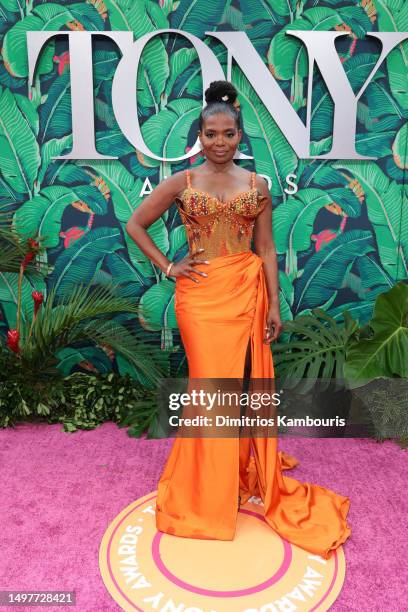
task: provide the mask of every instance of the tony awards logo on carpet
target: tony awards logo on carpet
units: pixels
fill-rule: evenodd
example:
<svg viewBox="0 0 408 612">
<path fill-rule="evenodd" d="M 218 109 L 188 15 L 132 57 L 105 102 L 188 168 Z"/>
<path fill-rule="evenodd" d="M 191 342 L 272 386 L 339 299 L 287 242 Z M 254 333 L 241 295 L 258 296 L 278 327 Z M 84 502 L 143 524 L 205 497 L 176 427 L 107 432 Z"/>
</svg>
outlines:
<svg viewBox="0 0 408 612">
<path fill-rule="evenodd" d="M 337 548 L 329 560 L 310 553 L 284 540 L 265 523 L 260 499 L 250 500 L 239 509 L 235 539 L 231 541 L 197 539 L 178 537 L 157 531 L 155 523 L 155 510 L 156 492 L 152 492 L 129 505 L 111 523 L 103 536 L 99 553 L 99 566 L 104 583 L 114 600 L 125 610 L 195 612 L 299 612 L 328 610 L 340 593 L 345 575 L 345 561 L 342 547 Z"/>
</svg>

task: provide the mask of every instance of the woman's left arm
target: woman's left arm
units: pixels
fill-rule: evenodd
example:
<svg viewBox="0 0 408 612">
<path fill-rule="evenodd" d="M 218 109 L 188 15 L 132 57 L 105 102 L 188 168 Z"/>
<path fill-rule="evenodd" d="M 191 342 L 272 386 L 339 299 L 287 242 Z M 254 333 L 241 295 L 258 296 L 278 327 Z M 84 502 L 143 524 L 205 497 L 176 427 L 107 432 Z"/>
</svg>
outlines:
<svg viewBox="0 0 408 612">
<path fill-rule="evenodd" d="M 256 254 L 262 258 L 265 277 L 267 285 L 269 306 L 267 316 L 265 333 L 264 338 L 264 343 L 270 343 L 277 340 L 282 329 L 282 325 L 280 315 L 278 269 L 276 251 L 272 233 L 272 202 L 266 181 L 258 175 L 256 185 L 261 196 L 267 200 L 262 211 L 258 216 L 255 222 L 253 234 L 254 244 Z"/>
</svg>

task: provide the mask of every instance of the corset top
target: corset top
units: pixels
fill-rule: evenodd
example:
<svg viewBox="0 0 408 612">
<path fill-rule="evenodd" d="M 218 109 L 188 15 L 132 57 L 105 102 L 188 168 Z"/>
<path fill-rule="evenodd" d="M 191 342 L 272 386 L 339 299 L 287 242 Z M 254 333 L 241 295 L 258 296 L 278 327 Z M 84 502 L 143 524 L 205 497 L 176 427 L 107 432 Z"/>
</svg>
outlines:
<svg viewBox="0 0 408 612">
<path fill-rule="evenodd" d="M 255 182 L 256 172 L 251 172 L 251 188 L 247 191 L 239 193 L 226 202 L 222 202 L 215 196 L 203 191 L 197 190 L 191 185 L 190 170 L 185 170 L 187 188 L 182 192 L 181 197 L 176 199 L 177 206 L 186 231 L 190 254 L 195 252 L 199 248 L 204 248 L 200 258 L 210 259 L 216 257 L 250 250 L 253 228 L 257 217 L 266 204 L 266 198 L 258 193 Z"/>
</svg>

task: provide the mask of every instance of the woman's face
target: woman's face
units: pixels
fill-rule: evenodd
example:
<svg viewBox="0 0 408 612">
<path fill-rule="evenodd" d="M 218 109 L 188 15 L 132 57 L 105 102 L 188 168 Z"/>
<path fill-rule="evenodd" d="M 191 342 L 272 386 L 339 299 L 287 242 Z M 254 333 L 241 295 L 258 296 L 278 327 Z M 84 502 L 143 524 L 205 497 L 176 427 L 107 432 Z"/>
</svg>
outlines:
<svg viewBox="0 0 408 612">
<path fill-rule="evenodd" d="M 199 131 L 199 137 L 205 157 L 216 163 L 225 163 L 233 158 L 242 135 L 242 130 L 237 128 L 234 118 L 228 114 L 224 113 L 216 113 L 203 121 L 202 131 Z"/>
</svg>

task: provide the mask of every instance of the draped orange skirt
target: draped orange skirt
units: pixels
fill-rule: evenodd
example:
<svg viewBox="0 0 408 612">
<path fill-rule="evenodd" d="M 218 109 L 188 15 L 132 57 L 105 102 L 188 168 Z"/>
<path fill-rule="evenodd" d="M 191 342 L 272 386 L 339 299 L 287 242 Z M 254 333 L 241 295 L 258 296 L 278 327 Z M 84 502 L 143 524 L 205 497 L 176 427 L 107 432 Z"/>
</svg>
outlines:
<svg viewBox="0 0 408 612">
<path fill-rule="evenodd" d="M 156 507 L 156 528 L 166 533 L 189 538 L 231 540 L 235 536 L 239 494 L 243 505 L 251 496 L 259 496 L 263 502 L 265 520 L 282 538 L 310 552 L 328 559 L 331 551 L 343 543 L 352 534 L 346 520 L 350 504 L 349 498 L 315 484 L 300 482 L 281 473 L 299 463 L 297 459 L 278 449 L 278 437 L 244 438 L 237 437 L 222 438 L 210 437 L 176 437 L 159 482 Z M 188 361 L 190 378 L 242 378 L 248 341 L 251 349 L 251 378 L 274 378 L 274 369 L 270 345 L 263 342 L 268 302 L 268 297 L 262 259 L 250 250 L 242 253 L 216 257 L 207 264 L 199 264 L 195 267 L 206 272 L 208 277 L 195 276 L 201 282 L 195 283 L 187 277 L 177 277 L 175 310 L 183 343 Z"/>
</svg>

